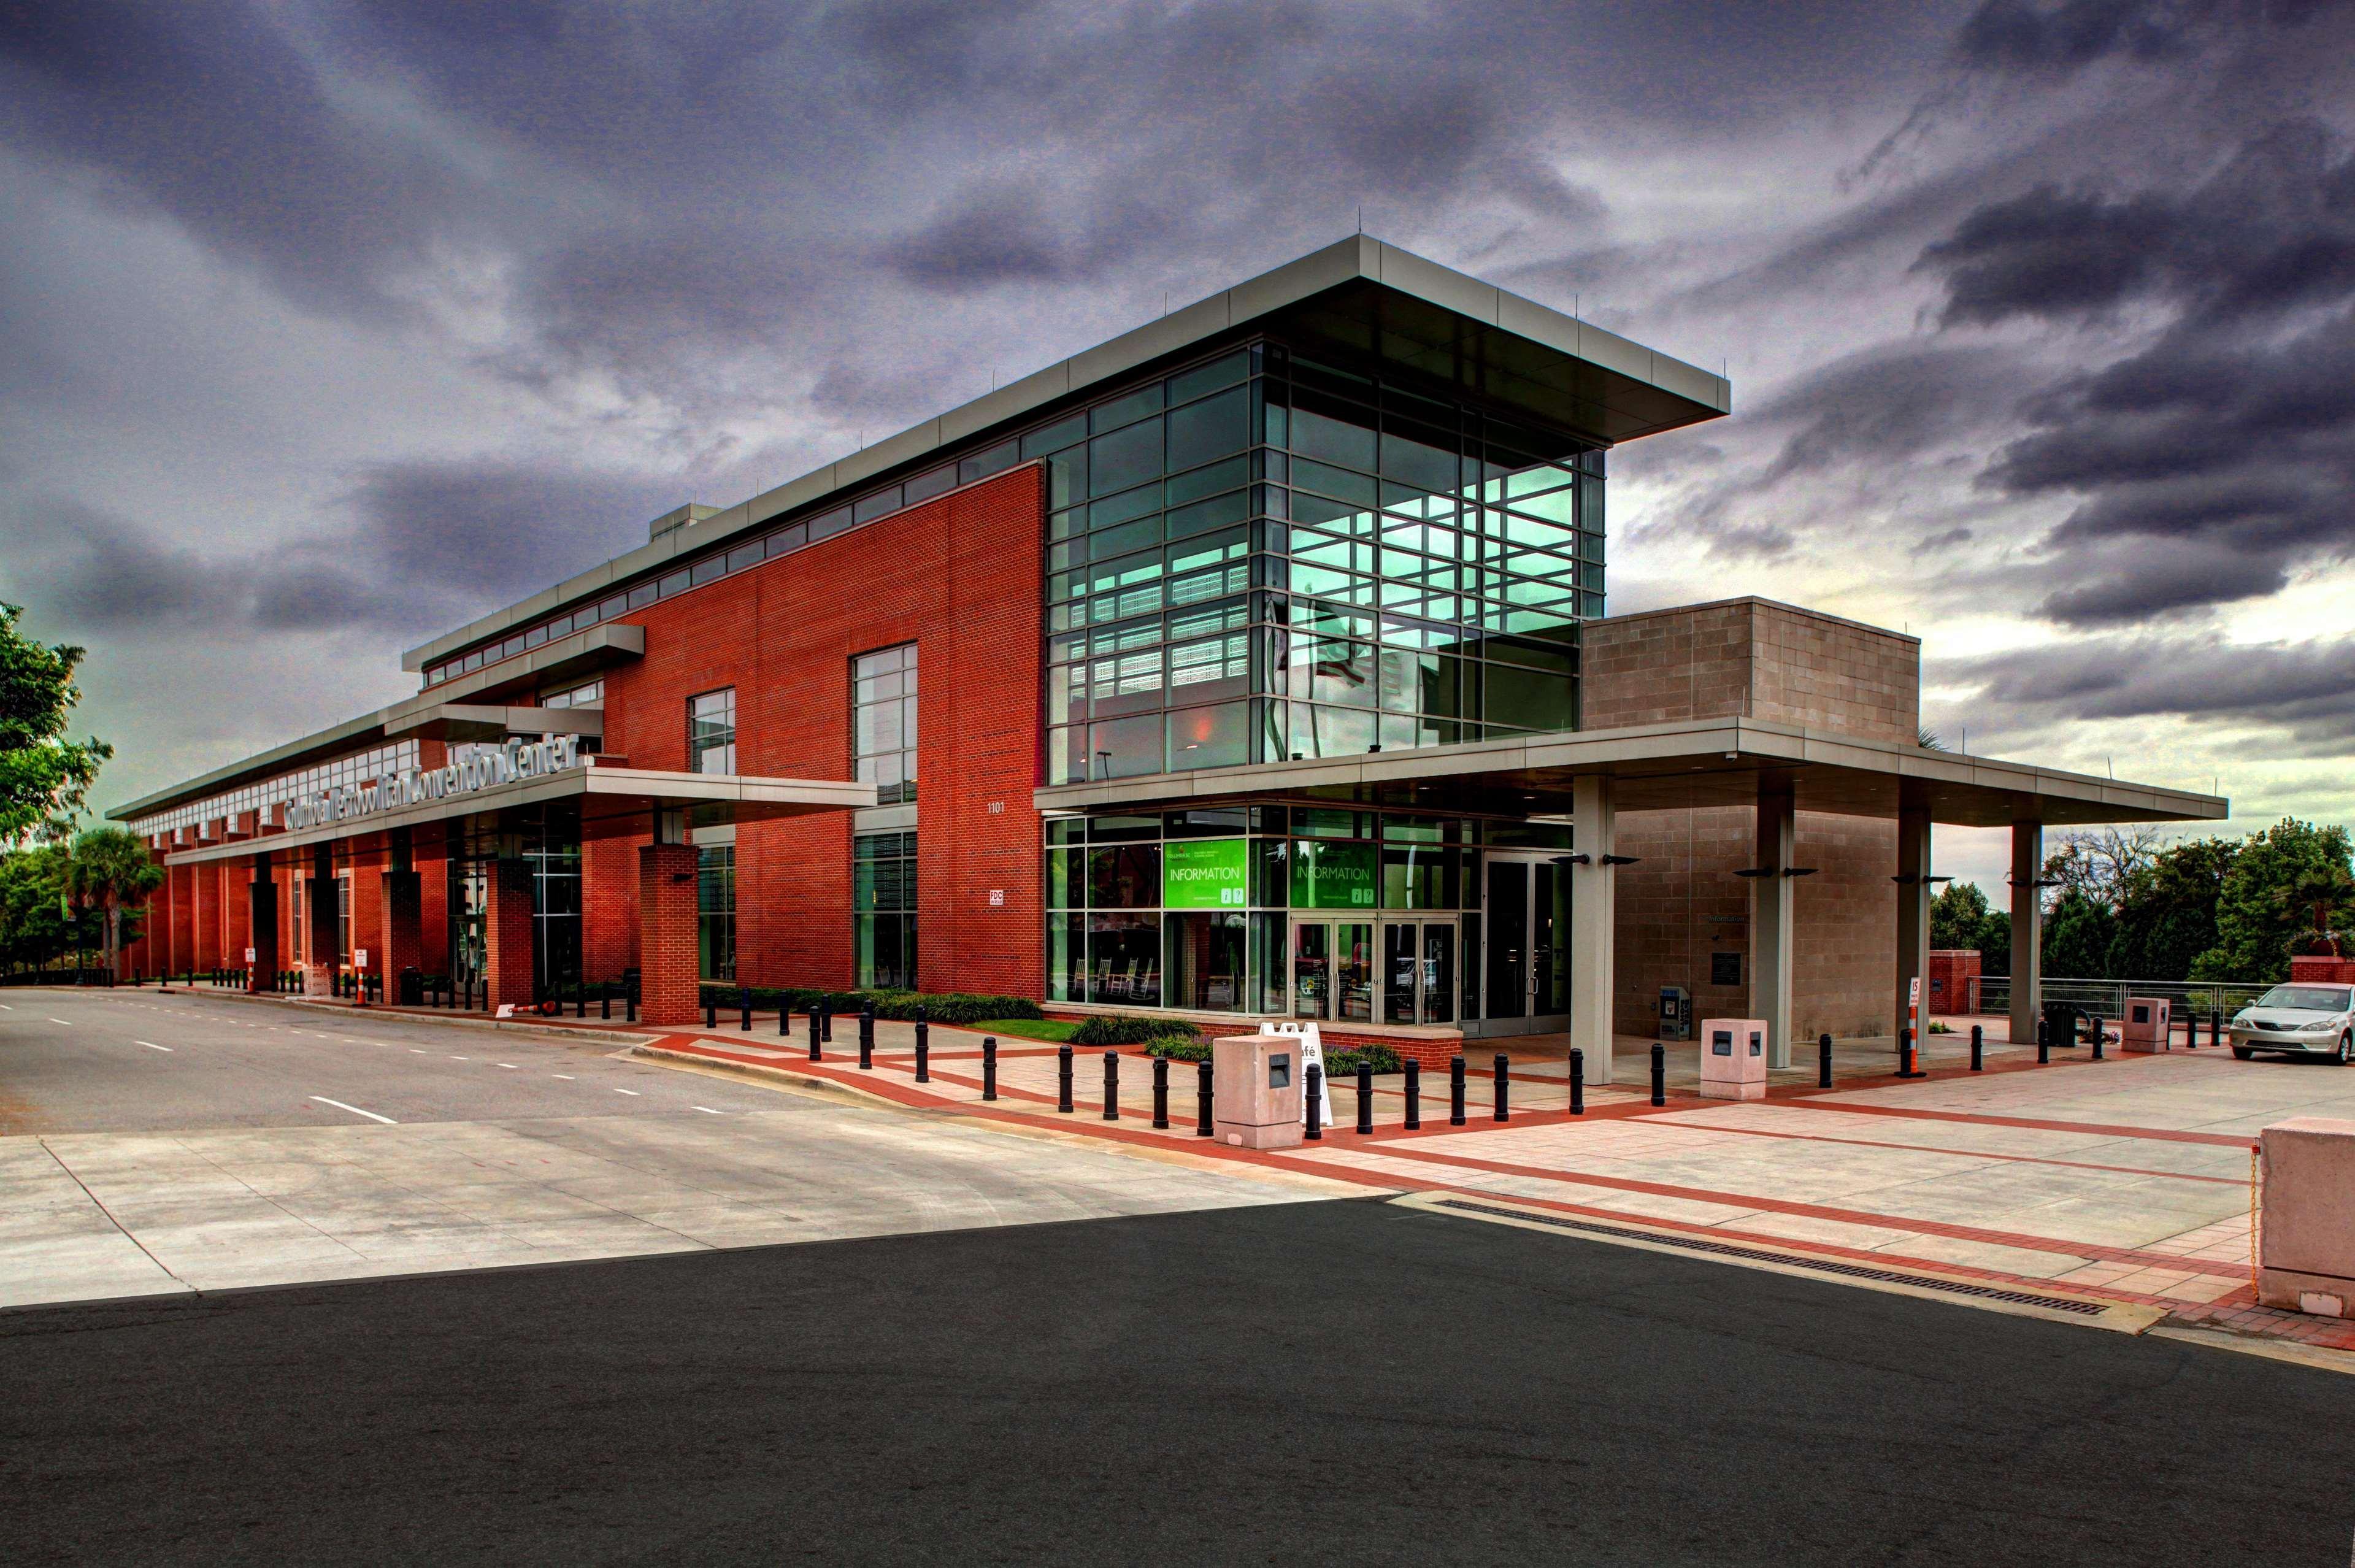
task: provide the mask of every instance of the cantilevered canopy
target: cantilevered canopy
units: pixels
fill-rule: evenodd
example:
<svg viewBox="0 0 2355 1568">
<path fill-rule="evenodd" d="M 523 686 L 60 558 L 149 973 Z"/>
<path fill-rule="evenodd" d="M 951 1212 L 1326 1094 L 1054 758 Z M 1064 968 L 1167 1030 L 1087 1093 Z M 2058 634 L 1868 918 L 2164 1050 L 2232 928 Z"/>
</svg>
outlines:
<svg viewBox="0 0 2355 1568">
<path fill-rule="evenodd" d="M 1762 784 L 1789 788 L 1800 811 L 1891 818 L 1902 809 L 1927 809 L 1933 821 L 1974 827 L 2219 820 L 2230 813 L 2225 798 L 1738 718 L 1725 718 L 1052 786 L 1034 791 L 1034 804 L 1045 812 L 1174 808 L 1246 797 L 1282 797 L 1523 816 L 1569 812 L 1576 778 L 1613 778 L 1617 811 L 1755 804 Z"/>
<path fill-rule="evenodd" d="M 407 806 L 365 814 L 311 828 L 252 837 L 166 855 L 167 865 L 233 859 L 345 839 L 508 808 L 578 801 L 583 839 L 646 833 L 657 810 L 690 810 L 698 824 L 739 823 L 873 806 L 878 790 L 872 783 L 708 774 L 593 766 L 522 779 Z"/>
</svg>

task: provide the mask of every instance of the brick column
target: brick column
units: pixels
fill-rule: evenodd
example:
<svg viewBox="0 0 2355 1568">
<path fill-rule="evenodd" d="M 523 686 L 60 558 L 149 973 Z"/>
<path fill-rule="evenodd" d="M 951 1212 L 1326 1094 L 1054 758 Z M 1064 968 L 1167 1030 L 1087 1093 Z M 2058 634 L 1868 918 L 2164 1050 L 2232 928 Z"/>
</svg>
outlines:
<svg viewBox="0 0 2355 1568">
<path fill-rule="evenodd" d="M 423 953 L 421 874 L 411 869 L 386 869 L 381 875 L 381 907 L 383 913 L 381 970 L 386 1002 L 397 1005 L 400 1000 L 401 977 L 407 969 L 415 968 L 423 974 Z"/>
<path fill-rule="evenodd" d="M 249 980 L 249 991 L 274 990 L 277 974 L 282 968 L 279 945 L 278 888 L 266 858 L 252 864 L 252 879 L 248 887 L 249 923 L 255 956 Z"/>
<path fill-rule="evenodd" d="M 533 948 L 533 894 L 529 862 L 520 859 L 502 859 L 494 862 L 486 880 L 487 906 L 485 918 L 488 1004 L 494 1011 L 504 1004 L 524 1008 L 534 1001 L 535 970 Z"/>
<path fill-rule="evenodd" d="M 1615 896 L 1616 869 L 1604 860 L 1615 852 L 1615 807 L 1613 781 L 1605 776 L 1573 779 L 1573 838 L 1576 850 L 1587 856 L 1587 862 L 1566 867 L 1571 878 L 1570 1037 L 1572 1045 L 1582 1051 L 1588 1083 L 1609 1084 L 1614 1072 Z"/>
<path fill-rule="evenodd" d="M 1788 784 L 1761 781 L 1755 810 L 1756 844 L 1751 868 L 1765 874 L 1752 879 L 1751 1016 L 1767 1024 L 1769 1068 L 1786 1069 L 1792 1064 L 1793 989 L 1796 883 L 1791 877 L 1796 849 L 1796 804 Z"/>
<path fill-rule="evenodd" d="M 232 968 L 258 967 L 260 950 L 251 934 L 250 883 L 253 869 L 251 861 L 222 861 L 222 903 L 224 917 L 223 965 Z M 255 948 L 256 964 L 249 965 L 244 954 L 249 945 Z"/>
<path fill-rule="evenodd" d="M 698 851 L 691 844 L 651 843 L 639 848 L 639 910 L 642 1020 L 654 1025 L 688 1025 L 698 1019 Z"/>
<path fill-rule="evenodd" d="M 205 862 L 190 867 L 191 943 L 190 965 L 200 976 L 219 965 L 219 916 L 218 908 L 219 868 L 216 863 Z"/>
</svg>

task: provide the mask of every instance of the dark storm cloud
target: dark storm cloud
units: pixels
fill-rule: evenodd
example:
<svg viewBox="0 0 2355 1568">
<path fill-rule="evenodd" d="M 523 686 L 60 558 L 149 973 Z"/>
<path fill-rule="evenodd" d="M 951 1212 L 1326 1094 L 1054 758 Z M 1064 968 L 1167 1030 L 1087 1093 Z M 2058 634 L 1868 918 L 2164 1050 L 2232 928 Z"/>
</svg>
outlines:
<svg viewBox="0 0 2355 1568">
<path fill-rule="evenodd" d="M 2024 648 L 1980 658 L 1944 662 L 1934 673 L 1938 683 L 1977 686 L 1990 717 L 2002 716 L 2014 724 L 2173 719 L 2286 731 L 2307 752 L 2329 752 L 2355 740 L 2355 640 L 2342 639 L 2306 644 L 2235 645 L 2214 638 L 2174 638 L 2146 634 L 2083 638 L 2063 645 Z"/>
<path fill-rule="evenodd" d="M 378 465 L 362 474 L 345 501 L 345 517 L 280 545 L 259 550 L 208 553 L 144 533 L 122 517 L 65 499 L 27 511 L 10 533 L 15 541 L 0 587 L 38 603 L 69 629 L 133 640 L 201 628 L 217 635 L 354 629 L 400 635 L 445 629 L 645 541 L 645 523 L 673 504 L 670 488 L 641 478 L 587 476 L 522 464 L 438 462 Z"/>
<path fill-rule="evenodd" d="M 2113 194 L 2041 188 L 1982 208 L 1925 251 L 1917 267 L 1944 276 L 1949 294 L 1941 319 L 1949 330 L 2026 319 L 2062 324 L 2133 309 L 2158 313 L 2159 325 L 2138 350 L 2049 386 L 2021 405 L 2030 432 L 2005 444 L 1981 475 L 1986 487 L 2014 498 L 2075 497 L 2077 505 L 2042 540 L 2046 616 L 2070 625 L 2103 624 L 2264 597 L 2283 589 L 2297 570 L 2355 559 L 2355 158 L 2328 127 L 2301 120 L 2254 135 L 2201 183 Z"/>
<path fill-rule="evenodd" d="M 2152 63 L 2190 53 L 2229 29 L 2254 26 L 2296 26 L 2328 7 L 2335 0 L 2065 0 L 2057 5 L 2039 6 L 2018 0 L 1988 0 L 1963 25 L 1955 51 L 1963 63 L 1975 69 L 2067 74 L 2116 56 Z"/>
</svg>

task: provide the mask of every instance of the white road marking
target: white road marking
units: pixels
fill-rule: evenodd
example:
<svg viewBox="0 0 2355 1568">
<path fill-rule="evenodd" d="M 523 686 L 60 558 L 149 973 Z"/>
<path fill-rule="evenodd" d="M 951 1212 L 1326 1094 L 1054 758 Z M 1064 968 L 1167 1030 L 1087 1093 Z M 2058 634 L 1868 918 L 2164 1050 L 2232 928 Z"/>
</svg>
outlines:
<svg viewBox="0 0 2355 1568">
<path fill-rule="evenodd" d="M 698 1105 L 691 1107 L 705 1114 L 719 1115 L 724 1114 L 711 1108 Z"/>
<path fill-rule="evenodd" d="M 134 1042 L 146 1048 L 166 1052 L 170 1052 L 175 1049 L 143 1040 L 134 1040 Z"/>
<path fill-rule="evenodd" d="M 313 1095 L 312 1099 L 385 1125 L 399 1125 L 391 1118 L 378 1115 L 324 1096 Z"/>
<path fill-rule="evenodd" d="M 427 1054 L 426 1051 L 417 1048 L 410 1048 L 410 1053 L 415 1054 Z"/>
<path fill-rule="evenodd" d="M 634 1097 L 639 1097 L 638 1092 L 617 1088 L 614 1092 Z"/>
<path fill-rule="evenodd" d="M 464 1061 L 472 1060 L 470 1058 L 460 1055 L 453 1055 L 448 1058 L 450 1060 Z"/>
<path fill-rule="evenodd" d="M 506 1070 L 517 1070 L 513 1064 L 499 1062 L 495 1064 Z"/>
<path fill-rule="evenodd" d="M 5 1004 L 0 1004 L 0 1010 L 15 1010 L 14 1008 Z"/>
<path fill-rule="evenodd" d="M 558 1079 L 567 1081 L 573 1081 L 573 1075 L 560 1074 L 553 1074 L 552 1076 Z"/>
<path fill-rule="evenodd" d="M 70 1020 L 67 1020 L 52 1016 L 48 1021 L 68 1027 L 72 1027 Z"/>
</svg>

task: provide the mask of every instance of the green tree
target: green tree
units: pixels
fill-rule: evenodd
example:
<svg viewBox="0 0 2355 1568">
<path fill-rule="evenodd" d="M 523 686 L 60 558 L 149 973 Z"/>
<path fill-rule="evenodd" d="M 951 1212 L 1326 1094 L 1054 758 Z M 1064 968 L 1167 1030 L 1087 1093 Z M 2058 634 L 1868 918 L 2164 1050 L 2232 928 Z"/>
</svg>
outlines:
<svg viewBox="0 0 2355 1568">
<path fill-rule="evenodd" d="M 2239 980 L 2270 983 L 2286 979 L 2296 943 L 2313 930 L 2314 906 L 2301 901 L 2300 888 L 2336 884 L 2329 873 L 2349 871 L 2351 845 L 2347 828 L 2286 819 L 2249 837 L 2241 844 L 2222 880 L 2216 910 L 2216 941 L 2192 964 L 2190 977 L 2199 980 Z"/>
<path fill-rule="evenodd" d="M 83 833 L 73 841 L 66 876 L 66 891 L 76 908 L 97 911 L 103 916 L 105 968 L 115 969 L 124 939 L 124 912 L 143 910 L 150 895 L 163 883 L 165 874 L 138 837 L 120 827 L 101 827 Z"/>
<path fill-rule="evenodd" d="M 2310 918 L 2311 923 L 2294 941 L 2294 952 L 2339 956 L 2340 945 L 2335 926 L 2336 915 L 2355 901 L 2355 878 L 2342 863 L 2304 868 L 2279 895 L 2286 908 Z"/>
<path fill-rule="evenodd" d="M 1955 950 L 1978 950 L 1981 932 L 1990 912 L 1987 898 L 1976 883 L 1958 880 L 1948 884 L 1931 902 L 1931 944 L 1934 949 Z"/>
<path fill-rule="evenodd" d="M 2235 841 L 2217 837 L 2182 840 L 2125 875 L 2117 905 L 2117 928 L 2108 954 L 2108 973 L 2115 977 L 2179 981 L 2189 978 L 2195 960 L 2217 943 L 2217 912 L 2223 883 L 2240 847 Z"/>
<path fill-rule="evenodd" d="M 2044 975 L 2056 977 L 2107 978 L 2107 954 L 2115 934 L 2115 917 L 2108 906 L 2083 891 L 2067 888 L 2046 918 L 2042 934 L 2041 964 Z"/>
<path fill-rule="evenodd" d="M 0 961 L 15 968 L 47 965 L 72 946 L 79 933 L 63 908 L 67 856 L 63 846 L 51 844 L 30 848 L 0 851 Z"/>
<path fill-rule="evenodd" d="M 1991 910 L 1981 923 L 1976 945 L 1982 957 L 1982 974 L 1989 977 L 2009 976 L 2011 973 L 2011 918 L 2008 911 Z"/>
<path fill-rule="evenodd" d="M 73 742 L 64 738 L 69 716 L 80 697 L 72 678 L 85 650 L 67 645 L 46 645 L 24 637 L 16 628 L 22 613 L 19 606 L 0 603 L 0 843 L 16 842 L 55 825 L 62 816 L 79 808 L 102 762 L 112 755 L 112 748 L 94 739 Z"/>
</svg>

